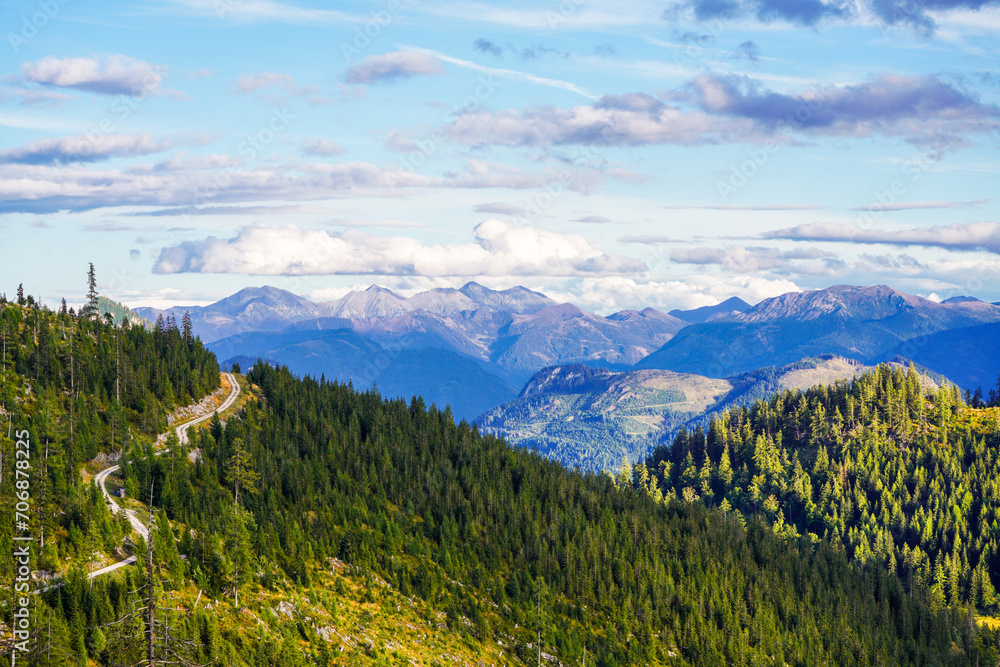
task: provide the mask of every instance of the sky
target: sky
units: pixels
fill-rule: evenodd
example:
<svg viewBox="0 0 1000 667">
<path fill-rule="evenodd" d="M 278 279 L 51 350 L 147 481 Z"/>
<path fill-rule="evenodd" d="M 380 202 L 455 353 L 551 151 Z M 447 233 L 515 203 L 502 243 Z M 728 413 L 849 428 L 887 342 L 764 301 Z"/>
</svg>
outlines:
<svg viewBox="0 0 1000 667">
<path fill-rule="evenodd" d="M 205 305 L 247 286 L 273 285 L 322 302 L 374 283 L 408 294 L 475 281 L 495 289 L 522 285 L 603 314 L 626 308 L 692 308 L 738 296 L 752 303 L 785 292 L 848 284 L 882 284 L 937 300 L 964 294 L 1000 302 L 1000 0 L 755 0 L 456 2 L 410 0 L 322 3 L 269 0 L 139 0 L 129 3 L 69 0 L 0 1 L 0 291 L 12 294 L 19 283 L 47 303 L 82 303 L 88 262 L 95 264 L 100 292 L 132 306 Z"/>
</svg>

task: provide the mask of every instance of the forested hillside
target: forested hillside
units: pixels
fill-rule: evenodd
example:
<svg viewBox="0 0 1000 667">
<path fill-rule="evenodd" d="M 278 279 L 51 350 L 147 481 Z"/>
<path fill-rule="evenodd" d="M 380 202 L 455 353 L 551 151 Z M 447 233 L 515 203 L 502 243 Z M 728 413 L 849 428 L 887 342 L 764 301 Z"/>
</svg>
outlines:
<svg viewBox="0 0 1000 667">
<path fill-rule="evenodd" d="M 175 405 L 189 403 L 212 391 L 220 383 L 216 358 L 171 321 L 152 331 L 125 322 L 118 329 L 109 326 L 96 308 L 101 302 L 95 294 L 80 316 L 65 307 L 53 312 L 19 290 L 15 301 L 0 300 L 0 415 L 4 419 L 0 451 L 0 503 L 9 510 L 8 519 L 0 522 L 0 552 L 7 554 L 2 571 L 3 589 L 12 595 L 14 508 L 24 492 L 31 504 L 31 518 L 26 529 L 34 536 L 31 569 L 39 575 L 31 585 L 43 586 L 49 576 L 70 573 L 68 587 L 51 591 L 35 610 L 36 634 L 43 621 L 51 634 L 48 643 L 33 643 L 35 664 L 70 664 L 83 659 L 88 648 L 103 647 L 107 637 L 96 622 L 110 622 L 125 612 L 127 591 L 136 591 L 135 574 L 87 589 L 82 570 L 91 563 L 121 552 L 130 527 L 108 510 L 96 487 L 89 483 L 81 468 L 96 456 L 152 440 L 167 427 L 167 416 Z M 13 474 L 16 433 L 27 433 L 30 440 L 28 488 L 15 484 Z M 11 604 L 4 603 L 3 622 L 10 628 Z M 1 640 L 9 648 L 10 632 L 5 630 Z M 38 651 L 44 646 L 48 657 L 41 661 Z"/>
<path fill-rule="evenodd" d="M 196 492 L 178 505 L 177 518 L 202 533 L 226 530 L 215 509 L 235 492 L 237 461 L 246 458 L 253 483 L 240 493 L 240 510 L 249 532 L 244 572 L 274 562 L 291 579 L 305 586 L 312 575 L 308 563 L 335 557 L 374 574 L 405 595 L 418 596 L 446 613 L 448 628 L 531 661 L 538 632 L 545 650 L 567 663 L 582 660 L 584 649 L 597 664 L 751 664 L 775 660 L 795 664 L 931 664 L 936 660 L 964 664 L 993 653 L 977 650 L 962 611 L 935 612 L 907 596 L 899 580 L 884 572 L 859 572 L 837 550 L 805 540 L 787 541 L 753 521 L 746 529 L 723 514 L 680 503 L 664 504 L 634 490 L 618 490 L 608 476 L 574 474 L 555 463 L 454 422 L 449 413 L 425 408 L 421 401 L 385 401 L 373 392 L 359 393 L 340 384 L 296 380 L 286 371 L 258 364 L 248 378 L 260 387 L 262 401 L 202 443 L 206 455 L 192 479 Z M 220 591 L 227 577 L 221 570 L 208 577 Z M 261 583 L 246 575 L 247 587 Z"/>
<path fill-rule="evenodd" d="M 808 535 L 838 544 L 861 570 L 896 574 L 904 580 L 912 596 L 937 609 L 969 604 L 987 609 L 997 606 L 996 586 L 1000 578 L 1000 408 L 972 409 L 964 404 L 955 385 L 927 390 L 915 370 L 883 366 L 855 380 L 803 391 L 787 391 L 748 407 L 733 409 L 712 420 L 707 431 L 681 432 L 670 448 L 661 448 L 636 470 L 637 481 L 657 495 L 680 498 L 767 521 L 780 535 Z"/>
<path fill-rule="evenodd" d="M 162 322 L 153 332 L 124 322 L 120 328 L 109 327 L 97 310 L 85 317 L 76 316 L 63 307 L 57 312 L 38 306 L 30 296 L 11 303 L 0 302 L 0 344 L 2 348 L 2 380 L 0 384 L 0 402 L 10 422 L 32 429 L 38 440 L 49 443 L 50 466 L 59 466 L 59 479 L 75 477 L 80 464 L 95 457 L 99 451 L 114 451 L 127 445 L 134 434 L 153 435 L 166 429 L 166 416 L 175 405 L 185 404 L 210 392 L 220 384 L 216 358 L 173 322 Z M 65 487 L 52 490 L 61 494 Z"/>
<path fill-rule="evenodd" d="M 753 665 L 996 664 L 998 640 L 992 631 L 970 625 L 965 607 L 939 607 L 907 592 L 902 582 L 884 568 L 855 568 L 841 550 L 822 542 L 779 535 L 761 522 L 683 502 L 662 502 L 605 475 L 582 475 L 490 436 L 418 400 L 390 400 L 337 383 L 295 379 L 288 371 L 258 363 L 247 376 L 250 399 L 239 414 L 192 433 L 188 446 L 171 439 L 159 453 L 152 446 L 169 407 L 200 398 L 219 382 L 215 359 L 169 320 L 151 331 L 39 308 L 3 304 L 3 402 L 11 423 L 32 432 L 34 535 L 44 533 L 44 547 L 31 566 L 58 575 L 34 608 L 30 663 L 42 665 L 188 664 L 225 666 L 472 663 L 525 664 L 538 661 L 597 664 Z M 89 457 L 124 446 L 123 474 L 130 504 L 151 532 L 148 542 L 121 517 L 111 516 L 90 477 Z M 138 554 L 138 564 L 86 582 L 92 559 Z M 4 522 L 0 548 L 11 554 L 11 525 Z M 5 436 L 2 451 L 9 472 L 14 443 Z M 15 503 L 7 472 L 0 500 Z M 13 561 L 6 559 L 3 586 L 10 591 Z M 10 605 L 0 615 L 10 628 Z"/>
</svg>

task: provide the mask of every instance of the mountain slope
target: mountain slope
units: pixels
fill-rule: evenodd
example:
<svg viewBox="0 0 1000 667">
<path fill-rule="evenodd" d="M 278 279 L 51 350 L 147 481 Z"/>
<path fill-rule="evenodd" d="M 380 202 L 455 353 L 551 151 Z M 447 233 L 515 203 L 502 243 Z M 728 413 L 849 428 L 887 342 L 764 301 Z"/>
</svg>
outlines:
<svg viewBox="0 0 1000 667">
<path fill-rule="evenodd" d="M 489 357 L 494 363 L 526 377 L 543 366 L 567 363 L 588 363 L 617 366 L 627 366 L 643 358 L 662 341 L 667 341 L 687 324 L 651 308 L 641 312 L 624 311 L 605 318 L 585 312 L 571 304 L 559 304 L 525 315 L 515 315 L 507 325 L 499 329 L 498 336 L 490 348 Z"/>
<path fill-rule="evenodd" d="M 539 368 L 560 363 L 587 363 L 626 368 L 659 347 L 687 324 L 655 309 L 619 312 L 605 318 L 586 312 L 570 304 L 548 305 L 552 300 L 519 287 L 495 293 L 472 283 L 459 290 L 425 292 L 404 302 L 396 295 L 379 287 L 352 293 L 340 300 L 334 315 L 301 320 L 288 326 L 286 330 L 267 337 L 267 350 L 259 346 L 253 336 L 241 335 L 208 343 L 224 361 L 232 357 L 261 355 L 294 368 L 296 372 L 327 373 L 326 377 L 357 380 L 357 375 L 335 375 L 338 365 L 335 359 L 325 363 L 315 354 L 308 355 L 308 364 L 304 366 L 300 349 L 310 337 L 318 340 L 326 336 L 327 328 L 345 328 L 386 349 L 421 351 L 432 359 L 443 350 L 482 361 L 487 372 L 511 386 L 520 386 Z M 449 313 L 449 306 L 473 299 L 514 310 L 493 310 L 485 305 Z M 469 392 L 481 394 L 474 402 L 481 405 L 489 394 L 478 385 L 470 385 Z M 407 310 L 416 302 L 428 307 Z M 428 400 L 439 400 L 442 395 L 427 396 Z M 424 391 L 434 391 L 429 380 Z"/>
<path fill-rule="evenodd" d="M 671 310 L 668 314 L 689 323 L 701 323 L 719 316 L 726 316 L 736 313 L 743 313 L 750 309 L 751 305 L 737 297 L 732 297 L 714 306 L 705 306 L 689 310 Z"/>
<path fill-rule="evenodd" d="M 557 304 L 547 296 L 520 286 L 516 286 L 502 291 L 491 290 L 475 282 L 469 282 L 458 290 L 479 307 L 499 311 L 505 311 L 520 314 L 528 314 Z"/>
<path fill-rule="evenodd" d="M 301 568 L 300 546 L 309 543 L 319 559 L 333 554 L 447 611 L 447 627 L 465 628 L 474 638 L 501 643 L 511 664 L 536 660 L 536 627 L 552 664 L 575 664 L 587 657 L 592 663 L 641 665 L 800 664 L 925 664 L 936 659 L 964 664 L 979 658 L 959 624 L 943 623 L 906 596 L 895 577 L 875 586 L 836 552 L 807 542 L 785 543 L 753 522 L 745 532 L 738 522 L 685 504 L 663 505 L 630 490 L 617 491 L 607 477 L 572 474 L 558 465 L 448 422 L 440 413 L 399 401 L 385 403 L 371 395 L 358 396 L 342 387 L 297 382 L 277 369 L 256 367 L 250 375 L 263 394 L 261 415 L 226 426 L 225 442 L 261 429 L 250 458 L 273 495 L 245 500 L 260 522 L 260 544 L 271 544 L 278 534 L 291 536 L 288 549 L 275 550 L 275 559 L 291 572 Z M 284 415 L 291 406 L 310 406 L 293 420 Z M 925 615 L 928 624 L 901 621 Z M 225 457 L 225 448 L 210 455 Z"/>
<path fill-rule="evenodd" d="M 347 319 L 360 319 L 394 317 L 414 309 L 407 299 L 390 290 L 373 285 L 363 291 L 352 291 L 340 299 L 323 305 L 324 316 Z"/>
<path fill-rule="evenodd" d="M 274 331 L 287 327 L 290 323 L 321 316 L 324 310 L 317 304 L 284 290 L 269 286 L 246 288 L 209 306 L 177 307 L 168 309 L 138 308 L 136 312 L 149 321 L 155 321 L 159 315 L 172 315 L 179 322 L 186 311 L 190 313 L 194 333 L 204 341 L 209 342 L 240 333 L 251 331 Z"/>
<path fill-rule="evenodd" d="M 996 554 L 1000 548 L 1000 533 L 986 519 L 1000 510 L 1000 498 L 993 490 L 1000 473 L 1000 408 L 973 411 L 962 404 L 953 384 L 935 388 L 924 386 L 915 372 L 881 365 L 850 383 L 779 393 L 768 400 L 736 409 L 713 420 L 705 430 L 679 433 L 672 446 L 659 449 L 643 465 L 665 495 L 695 500 L 766 518 L 777 532 L 790 536 L 812 533 L 841 547 L 862 568 L 897 574 L 906 582 L 911 596 L 927 599 L 934 606 L 996 608 L 995 583 L 1000 583 Z"/>
<path fill-rule="evenodd" d="M 859 360 L 867 359 L 890 349 L 910 338 L 943 330 L 1000 321 L 1000 309 L 990 304 L 975 302 L 940 304 L 882 286 L 870 287 L 836 286 L 815 292 L 791 293 L 763 301 L 744 313 L 719 321 L 696 324 L 682 330 L 663 347 L 636 364 L 636 368 L 656 368 L 721 377 L 768 366 L 782 366 L 801 358 L 825 354 L 836 354 Z"/>
<path fill-rule="evenodd" d="M 382 345 L 349 329 L 329 331 L 247 332 L 206 345 L 222 360 L 222 367 L 229 368 L 234 361 L 246 369 L 253 365 L 246 360 L 262 359 L 285 366 L 296 375 L 348 382 L 361 389 L 370 388 L 374 383 L 383 394 L 390 397 L 401 396 L 407 399 L 415 395 L 422 396 L 427 405 L 435 404 L 442 409 L 449 405 L 457 419 L 471 420 L 494 405 L 511 399 L 517 392 L 500 377 L 490 372 L 487 365 L 470 357 L 447 350 L 435 349 L 409 350 L 396 345 Z"/>
<path fill-rule="evenodd" d="M 680 427 L 704 421 L 708 414 L 765 397 L 787 388 L 805 389 L 819 384 L 852 378 L 867 369 L 863 365 L 838 357 L 803 360 L 778 370 L 769 369 L 722 379 L 658 370 L 617 372 L 574 365 L 547 368 L 535 374 L 514 401 L 492 408 L 475 421 L 481 429 L 501 436 L 517 445 L 538 451 L 567 465 L 595 471 L 617 469 L 624 458 L 632 462 L 642 459 L 658 444 L 670 440 Z"/>
<path fill-rule="evenodd" d="M 872 358 L 871 363 L 890 360 L 900 357 L 910 359 L 945 376 L 962 388 L 974 391 L 980 387 L 986 392 L 996 387 L 1000 371 L 1000 323 L 996 323 L 948 330 L 910 339 Z"/>
<path fill-rule="evenodd" d="M 421 396 L 427 405 L 435 404 L 442 410 L 449 405 L 456 420 L 464 419 L 470 422 L 487 410 L 515 397 L 517 391 L 500 378 L 486 370 L 485 364 L 474 359 L 446 350 L 401 350 L 375 380 L 379 393 L 388 398 L 401 397 L 408 401 L 415 396 Z"/>
<path fill-rule="evenodd" d="M 382 347 L 348 329 L 330 331 L 266 332 L 250 332 L 239 334 L 205 345 L 221 359 L 223 368 L 228 368 L 233 357 L 260 358 L 287 366 L 292 372 L 301 376 L 310 375 L 317 378 L 323 375 L 329 378 L 365 387 L 370 386 L 380 371 L 376 364 L 376 359 L 385 352 Z"/>
</svg>

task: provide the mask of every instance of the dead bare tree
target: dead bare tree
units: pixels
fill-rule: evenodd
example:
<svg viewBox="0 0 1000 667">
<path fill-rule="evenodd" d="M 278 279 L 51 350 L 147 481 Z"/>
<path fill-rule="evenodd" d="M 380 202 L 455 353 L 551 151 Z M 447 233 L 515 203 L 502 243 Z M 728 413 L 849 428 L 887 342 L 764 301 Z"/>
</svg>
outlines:
<svg viewBox="0 0 1000 667">
<path fill-rule="evenodd" d="M 154 523 L 153 486 L 151 481 L 146 529 L 145 574 L 142 586 L 132 593 L 133 605 L 129 613 L 104 626 L 116 634 L 108 646 L 114 646 L 114 653 L 117 659 L 112 661 L 113 667 L 163 667 L 177 665 L 184 667 L 203 667 L 193 656 L 197 655 L 200 644 L 180 637 L 176 632 L 176 625 L 171 629 L 171 621 L 175 616 L 188 613 L 187 609 L 169 606 L 163 590 L 163 580 L 156 563 L 154 545 Z"/>
</svg>

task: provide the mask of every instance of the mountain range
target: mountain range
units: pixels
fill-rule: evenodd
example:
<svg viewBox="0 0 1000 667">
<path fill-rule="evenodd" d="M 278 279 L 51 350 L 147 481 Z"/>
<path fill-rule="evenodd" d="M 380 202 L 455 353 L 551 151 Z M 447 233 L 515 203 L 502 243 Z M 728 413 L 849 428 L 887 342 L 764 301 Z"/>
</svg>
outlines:
<svg viewBox="0 0 1000 667">
<path fill-rule="evenodd" d="M 1000 368 L 1000 351 L 997 347 L 1000 307 L 965 296 L 938 303 L 884 286 L 865 287 L 841 285 L 815 291 L 787 293 L 752 305 L 734 297 L 714 306 L 665 313 L 652 308 L 597 315 L 520 286 L 498 291 L 470 282 L 458 289 L 438 288 L 407 297 L 375 285 L 328 302 L 315 302 L 274 287 L 247 288 L 210 306 L 136 311 L 149 321 L 170 313 L 178 320 L 189 310 L 194 329 L 227 368 L 233 361 L 247 367 L 260 357 L 289 367 L 294 373 L 350 382 L 361 389 L 374 385 L 386 396 L 422 395 L 427 404 L 449 405 L 457 418 L 471 421 L 511 401 L 508 414 L 519 414 L 536 400 L 519 388 L 539 382 L 535 374 L 546 368 L 573 365 L 589 366 L 586 377 L 609 377 L 625 371 L 670 371 L 627 378 L 630 386 L 673 383 L 671 391 L 707 391 L 717 379 L 723 395 L 734 396 L 733 380 L 756 372 L 773 373 L 805 359 L 834 355 L 867 365 L 889 360 L 912 360 L 967 389 L 992 387 Z M 657 429 L 659 437 L 715 404 L 703 396 L 690 411 L 673 407 Z M 513 431 L 507 436 L 555 452 L 561 437 L 555 430 Z M 648 439 L 635 424 L 649 419 L 636 417 L 620 432 L 625 450 L 640 451 Z M 594 422 L 588 408 L 580 408 L 577 425 Z M 503 424 L 521 423 L 505 416 Z"/>
<path fill-rule="evenodd" d="M 388 289 L 374 285 L 363 291 L 353 291 L 336 300 L 318 303 L 273 286 L 249 287 L 208 306 L 175 307 L 168 309 L 138 308 L 135 312 L 152 322 L 160 315 L 173 314 L 178 321 L 185 312 L 190 313 L 194 333 L 206 343 L 248 331 L 278 331 L 302 321 L 305 328 L 325 329 L 336 328 L 342 321 L 392 318 L 416 311 L 446 315 L 485 308 L 520 314 L 531 313 L 556 304 L 552 299 L 522 287 L 515 287 L 501 291 L 491 290 L 471 281 L 459 289 L 445 288 L 434 289 L 406 298 Z"/>
<path fill-rule="evenodd" d="M 974 299 L 954 299 L 941 303 L 903 293 L 886 286 L 863 287 L 840 285 L 821 290 L 786 294 L 765 300 L 744 312 L 720 317 L 686 327 L 661 348 L 638 363 L 637 368 L 670 370 L 716 377 L 725 377 L 769 366 L 780 367 L 804 358 L 825 354 L 835 354 L 862 361 L 876 361 L 905 341 L 930 334 L 1000 321 L 1000 307 Z"/>
<path fill-rule="evenodd" d="M 408 298 L 376 285 L 333 301 L 319 304 L 274 287 L 248 288 L 207 307 L 139 310 L 149 320 L 172 313 L 177 320 L 189 311 L 194 331 L 227 367 L 234 361 L 244 364 L 259 357 L 288 366 L 293 372 L 349 381 L 362 388 L 374 383 L 388 396 L 422 394 L 427 404 L 450 405 L 456 417 L 471 420 L 486 410 L 516 396 L 519 387 L 541 368 L 567 362 L 626 369 L 665 343 L 688 322 L 654 309 L 626 310 L 602 317 L 519 286 L 498 292 L 472 282 L 458 289 L 434 289 Z"/>
</svg>

